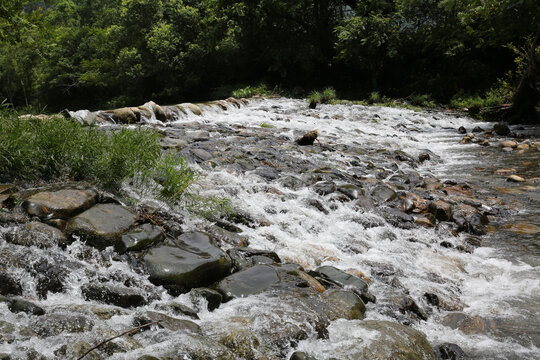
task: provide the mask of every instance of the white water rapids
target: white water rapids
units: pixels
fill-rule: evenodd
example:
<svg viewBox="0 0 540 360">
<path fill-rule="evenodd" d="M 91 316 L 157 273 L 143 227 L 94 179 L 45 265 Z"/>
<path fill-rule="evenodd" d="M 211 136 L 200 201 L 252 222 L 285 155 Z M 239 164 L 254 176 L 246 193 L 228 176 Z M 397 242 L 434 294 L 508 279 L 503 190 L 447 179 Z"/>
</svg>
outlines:
<svg viewBox="0 0 540 360">
<path fill-rule="evenodd" d="M 451 307 L 469 315 L 511 324 L 514 334 L 497 332 L 469 333 L 443 325 L 443 320 L 449 312 L 444 310 L 429 311 L 427 321 L 412 322 L 411 326 L 423 332 L 433 346 L 446 342 L 458 344 L 472 359 L 540 359 L 538 326 L 540 315 L 540 261 L 528 262 L 498 247 L 494 240 L 470 253 L 459 251 L 455 247 L 464 243 L 467 234 L 452 235 L 445 229 L 424 228 L 402 229 L 388 224 L 379 215 L 355 210 L 352 202 L 334 202 L 328 214 L 307 205 L 303 199 L 315 198 L 329 208 L 327 200 L 307 187 L 295 190 L 281 185 L 279 181 L 267 181 L 252 171 L 241 172 L 228 168 L 203 166 L 198 169 L 206 175 L 197 183 L 202 193 L 228 197 L 235 207 L 265 221 L 268 226 L 250 227 L 238 225 L 249 239 L 251 248 L 275 251 L 284 262 L 297 263 L 309 270 L 327 264 L 345 270 L 359 271 L 372 280 L 369 291 L 377 297 L 377 304 L 367 303 L 366 319 L 397 321 L 385 309 L 396 294 L 396 284 L 424 309 L 429 308 L 424 298 L 425 293 L 435 293 Z M 483 160 L 478 154 L 479 145 L 458 143 L 461 137 L 456 130 L 459 126 L 491 128 L 491 124 L 477 123 L 470 119 L 440 112 L 417 112 L 405 109 L 351 105 L 321 105 L 315 110 L 309 110 L 305 101 L 288 99 L 251 101 L 240 109 L 229 106 L 227 112 L 210 106 L 203 109 L 202 117 L 191 114 L 176 120 L 177 124 L 193 121 L 210 126 L 210 138 L 224 136 L 215 127 L 263 131 L 273 135 L 276 142 L 285 140 L 291 143 L 302 134 L 317 128 L 322 145 L 338 149 L 341 144 L 366 150 L 353 155 L 338 150 L 309 154 L 308 149 L 304 154 L 306 160 L 315 159 L 333 169 L 347 171 L 353 163 L 366 163 L 377 150 L 402 150 L 415 158 L 426 149 L 439 156 L 439 160 L 427 161 L 416 169 L 422 176 L 430 174 L 442 180 L 468 181 L 469 169 L 482 165 Z M 108 274 L 117 272 L 120 280 L 134 279 L 140 288 L 161 294 L 162 298 L 145 306 L 150 310 L 173 298 L 162 289 L 151 284 L 144 274 L 136 273 L 125 263 L 111 259 L 112 254 L 104 253 L 110 266 L 102 263 L 96 249 L 82 257 L 82 253 L 88 252 L 80 242 L 75 242 L 65 251 L 58 249 L 47 250 L 47 256 L 61 256 L 80 265 L 78 270 L 69 275 L 69 288 L 63 293 L 51 295 L 37 304 L 46 307 L 70 307 L 87 304 L 79 291 L 89 272 Z M 347 348 L 358 342 L 368 343 L 374 335 L 355 326 L 359 320 L 338 320 L 329 325 L 329 339 L 317 339 L 313 336 L 298 343 L 296 350 L 304 351 L 320 360 L 347 357 Z M 220 328 L 229 326 L 234 316 L 268 314 L 274 311 L 295 312 L 260 295 L 229 301 L 211 312 L 202 309 L 196 321 L 207 334 L 220 333 Z M 55 358 L 54 351 L 67 339 L 58 336 L 42 339 L 32 337 L 20 342 L 0 343 L 0 352 L 17 354 L 21 346 L 35 349 L 48 358 Z M 183 341 L 180 337 L 141 334 L 134 336 L 145 348 L 113 355 L 111 359 L 134 359 L 150 350 L 157 354 L 176 342 Z M 96 326 L 121 331 L 131 326 L 132 314 L 122 309 L 109 318 L 98 322 Z M 0 302 L 0 310 L 8 322 L 30 325 L 27 315 L 13 314 Z M 199 228 L 206 220 L 185 217 L 184 230 Z M 387 163 L 388 178 L 396 172 L 412 170 L 404 161 L 397 167 Z M 231 139 L 230 146 L 245 152 L 241 137 Z M 380 281 L 377 272 L 387 272 L 392 283 Z M 531 336 L 520 341 L 520 322 Z M 189 296 L 185 294 L 173 299 L 188 304 Z M 160 128 L 166 125 L 153 119 L 148 125 Z M 23 279 L 25 289 L 32 289 L 31 278 Z M 30 250 L 20 250 L 20 257 L 32 256 Z M 455 246 L 450 248 L 439 246 L 444 240 Z M 3 241 L 0 234 L 0 248 L 10 246 Z M 269 326 L 262 322 L 253 326 Z M 286 144 L 279 149 L 287 152 Z"/>
</svg>

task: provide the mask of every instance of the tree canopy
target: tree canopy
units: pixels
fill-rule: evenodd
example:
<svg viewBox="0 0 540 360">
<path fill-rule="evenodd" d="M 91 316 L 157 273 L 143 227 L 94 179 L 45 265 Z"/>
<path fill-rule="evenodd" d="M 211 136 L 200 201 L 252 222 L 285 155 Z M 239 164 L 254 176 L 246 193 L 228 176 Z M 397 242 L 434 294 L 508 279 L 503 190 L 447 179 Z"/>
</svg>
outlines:
<svg viewBox="0 0 540 360">
<path fill-rule="evenodd" d="M 59 0 L 38 1 L 5 0 L 0 6 L 0 99 L 17 106 L 36 105 L 53 109 L 68 106 L 78 107 L 123 106 L 151 99 L 163 102 L 179 102 L 187 99 L 198 100 L 221 95 L 220 90 L 232 86 L 262 82 L 287 88 L 301 87 L 307 90 L 330 85 L 350 97 L 360 97 L 372 91 L 378 91 L 398 98 L 415 93 L 429 94 L 440 102 L 447 102 L 457 94 L 483 93 L 504 80 L 517 88 L 528 72 L 528 86 L 538 90 L 538 79 L 540 6 L 536 0 L 263 0 Z"/>
</svg>

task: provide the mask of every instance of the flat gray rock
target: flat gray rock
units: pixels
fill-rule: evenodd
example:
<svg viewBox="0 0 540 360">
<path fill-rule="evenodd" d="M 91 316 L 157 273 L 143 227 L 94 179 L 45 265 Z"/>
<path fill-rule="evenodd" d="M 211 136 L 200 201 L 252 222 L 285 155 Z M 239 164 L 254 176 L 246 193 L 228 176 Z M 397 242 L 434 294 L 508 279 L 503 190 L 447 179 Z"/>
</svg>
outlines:
<svg viewBox="0 0 540 360">
<path fill-rule="evenodd" d="M 113 204 L 98 204 L 86 211 L 70 220 L 66 226 L 66 232 L 70 234 L 79 236 L 90 245 L 99 249 L 103 249 L 109 246 L 113 246 L 123 233 L 133 226 L 136 220 L 136 214 L 124 206 Z"/>
</svg>

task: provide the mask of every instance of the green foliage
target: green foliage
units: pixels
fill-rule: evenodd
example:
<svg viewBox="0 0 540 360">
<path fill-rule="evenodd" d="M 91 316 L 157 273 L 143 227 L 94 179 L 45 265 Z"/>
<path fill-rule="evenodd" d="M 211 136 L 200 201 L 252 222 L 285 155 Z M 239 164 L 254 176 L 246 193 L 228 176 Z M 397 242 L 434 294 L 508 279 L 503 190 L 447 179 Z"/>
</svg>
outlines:
<svg viewBox="0 0 540 360">
<path fill-rule="evenodd" d="M 431 100 L 431 95 L 427 94 L 414 94 L 410 96 L 410 102 L 412 105 L 424 107 L 435 107 L 436 105 L 432 99 Z"/>
<path fill-rule="evenodd" d="M 247 98 L 257 96 L 275 96 L 280 94 L 281 90 L 277 87 L 275 87 L 271 90 L 264 84 L 260 84 L 256 86 L 248 86 L 234 90 L 231 95 L 236 98 Z"/>
<path fill-rule="evenodd" d="M 153 131 L 140 129 L 131 130 L 123 128 L 119 131 L 108 133 L 95 128 L 88 128 L 61 117 L 51 117 L 46 119 L 30 118 L 19 118 L 16 113 L 3 111 L 0 115 L 0 181 L 13 181 L 19 179 L 30 181 L 43 180 L 85 180 L 112 189 L 117 189 L 125 179 L 136 177 L 146 181 L 151 178 L 161 178 L 161 194 L 166 198 L 177 199 L 196 178 L 196 174 L 188 168 L 184 158 L 167 155 L 162 158 L 157 133 Z"/>
<path fill-rule="evenodd" d="M 322 92 L 316 91 L 311 92 L 308 97 L 308 102 L 313 103 L 319 103 L 324 104 L 335 103 L 338 99 L 336 92 L 333 88 L 329 87 L 326 87 Z"/>
<path fill-rule="evenodd" d="M 508 79 L 511 87 L 516 88 L 531 61 L 522 51 L 538 31 L 539 15 L 537 0 L 454 0 L 346 1 L 224 0 L 189 1 L 183 0 L 48 0 L 43 2 L 10 0 L 0 4 L 0 97 L 17 108 L 32 105 L 52 109 L 134 105 L 150 100 L 174 103 L 197 99 L 206 99 L 213 94 L 230 95 L 230 84 L 247 84 L 262 81 L 269 86 L 249 86 L 232 92 L 238 97 L 279 94 L 272 85 L 290 89 L 295 87 L 316 88 L 328 83 L 341 92 L 360 94 L 378 91 L 394 98 L 404 98 L 412 94 L 431 94 L 430 99 L 414 96 L 410 100 L 423 106 L 430 105 L 430 101 L 447 102 L 460 89 L 465 94 L 483 94 L 510 70 L 514 75 Z"/>
<path fill-rule="evenodd" d="M 468 95 L 463 92 L 457 93 L 451 100 L 449 105 L 453 108 L 464 108 L 471 109 L 475 112 L 478 112 L 482 109 L 507 104 L 511 102 L 513 96 L 513 92 L 511 87 L 507 81 L 501 80 L 498 85 L 492 88 L 480 95 L 478 94 Z"/>
<path fill-rule="evenodd" d="M 260 127 L 265 128 L 274 128 L 276 127 L 272 125 L 265 122 L 264 122 L 260 124 Z"/>
</svg>

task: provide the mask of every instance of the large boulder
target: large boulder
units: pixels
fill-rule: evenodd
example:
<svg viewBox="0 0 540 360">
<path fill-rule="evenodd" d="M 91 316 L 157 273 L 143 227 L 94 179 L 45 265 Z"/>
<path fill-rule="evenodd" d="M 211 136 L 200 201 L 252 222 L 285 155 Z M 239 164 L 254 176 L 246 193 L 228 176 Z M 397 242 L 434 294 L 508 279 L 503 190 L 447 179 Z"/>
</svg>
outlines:
<svg viewBox="0 0 540 360">
<path fill-rule="evenodd" d="M 216 246 L 213 240 L 208 234 L 200 232 L 184 233 L 178 237 L 150 250 L 143 258 L 150 275 L 150 281 L 158 285 L 162 285 L 174 294 L 186 292 L 195 287 L 206 286 L 220 279 L 229 274 L 232 266 L 230 258 L 226 253 Z"/>
<path fill-rule="evenodd" d="M 348 290 L 332 289 L 324 292 L 321 296 L 324 303 L 332 308 L 335 313 L 340 315 L 330 319 L 334 320 L 338 318 L 345 318 L 349 320 L 363 319 L 366 310 L 365 305 L 359 296 L 353 292 Z"/>
<path fill-rule="evenodd" d="M 137 217 L 135 213 L 123 206 L 114 204 L 98 204 L 86 211 L 70 220 L 66 226 L 66 232 L 70 234 L 79 236 L 90 245 L 103 250 L 105 247 L 112 246 L 120 239 L 121 235 L 134 225 Z"/>
<path fill-rule="evenodd" d="M 1 270 L 0 271 L 0 295 L 22 295 L 22 288 L 18 281 L 17 281 L 11 276 L 7 273 Z"/>
<path fill-rule="evenodd" d="M 82 212 L 95 204 L 97 200 L 98 194 L 92 190 L 80 190 L 64 189 L 59 191 L 49 192 L 41 192 L 31 196 L 23 202 L 23 206 L 30 216 L 37 216 L 41 218 L 52 218 L 67 219 Z"/>
</svg>

